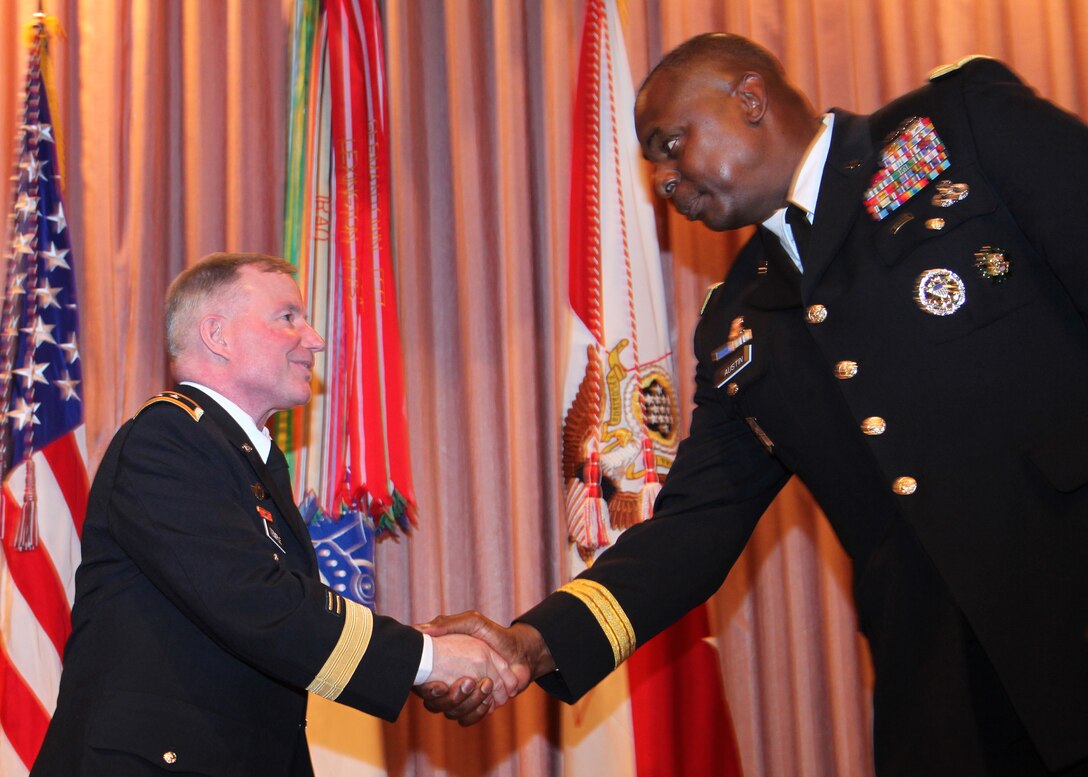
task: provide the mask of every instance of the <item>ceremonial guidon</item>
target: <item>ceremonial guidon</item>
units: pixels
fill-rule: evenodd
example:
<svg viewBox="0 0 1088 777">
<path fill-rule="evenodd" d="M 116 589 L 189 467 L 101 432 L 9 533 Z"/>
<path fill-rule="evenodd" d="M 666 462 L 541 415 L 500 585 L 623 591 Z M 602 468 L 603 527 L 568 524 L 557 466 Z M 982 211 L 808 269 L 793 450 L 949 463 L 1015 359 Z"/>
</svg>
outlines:
<svg viewBox="0 0 1088 777">
<path fill-rule="evenodd" d="M 769 231 L 761 228 L 739 256 L 727 280 L 709 294 L 696 335 L 696 410 L 651 520 L 632 528 L 592 568 L 520 618 L 541 631 L 560 671 L 541 679 L 546 689 L 568 700 L 577 699 L 647 639 L 717 590 L 767 505 L 792 474 L 800 477 L 820 503 L 853 562 L 855 601 L 877 670 L 875 735 L 878 753 L 913 746 L 909 733 L 921 716 L 940 717 L 942 704 L 915 706 L 905 699 L 941 698 L 941 688 L 916 687 L 919 656 L 932 648 L 938 664 L 957 650 L 985 652 L 1038 749 L 1052 770 L 1088 756 L 1088 362 L 1088 219 L 1082 214 L 1088 163 L 1088 128 L 1037 96 L 1000 63 L 981 57 L 944 69 L 925 86 L 865 117 L 834 110 L 833 133 L 801 274 Z M 968 623 L 979 641 L 960 646 L 957 628 L 942 619 L 948 610 Z"/>
<path fill-rule="evenodd" d="M 305 731 L 307 690 L 392 720 L 401 709 L 419 665 L 423 637 L 417 632 L 339 595 L 319 582 L 315 557 L 306 528 L 294 504 L 286 461 L 274 445 L 266 466 L 245 433 L 215 400 L 186 384 L 150 400 L 115 436 L 94 479 L 83 531 L 83 562 L 79 569 L 61 698 L 33 775 L 147 775 L 173 771 L 214 775 L 312 775 Z"/>
</svg>

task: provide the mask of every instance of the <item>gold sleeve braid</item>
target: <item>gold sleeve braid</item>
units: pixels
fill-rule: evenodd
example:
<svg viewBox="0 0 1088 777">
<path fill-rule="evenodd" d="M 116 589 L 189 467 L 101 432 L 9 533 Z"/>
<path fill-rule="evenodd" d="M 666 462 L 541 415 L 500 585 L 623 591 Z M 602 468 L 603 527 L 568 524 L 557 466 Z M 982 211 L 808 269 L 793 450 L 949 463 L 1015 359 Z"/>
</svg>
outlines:
<svg viewBox="0 0 1088 777">
<path fill-rule="evenodd" d="M 629 619 L 611 592 L 601 584 L 594 581 L 583 579 L 575 579 L 557 589 L 578 598 L 592 613 L 612 647 L 616 668 L 633 653 L 636 646 L 635 632 Z"/>
<path fill-rule="evenodd" d="M 368 647 L 373 631 L 373 614 L 369 608 L 351 600 L 343 599 L 346 608 L 344 626 L 336 645 L 328 657 L 324 665 L 306 689 L 311 692 L 331 700 L 336 700 L 353 675 Z"/>
</svg>

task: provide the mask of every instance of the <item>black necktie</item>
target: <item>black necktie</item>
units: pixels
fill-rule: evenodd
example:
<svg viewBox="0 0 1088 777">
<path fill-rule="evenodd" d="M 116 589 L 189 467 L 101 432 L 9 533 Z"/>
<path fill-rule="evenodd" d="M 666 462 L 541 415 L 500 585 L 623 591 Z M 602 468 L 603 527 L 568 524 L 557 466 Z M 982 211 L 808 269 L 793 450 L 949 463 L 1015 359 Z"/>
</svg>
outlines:
<svg viewBox="0 0 1088 777">
<path fill-rule="evenodd" d="M 293 500 L 293 494 L 291 474 L 285 455 L 279 447 L 273 442 L 265 465 L 267 477 L 271 480 L 271 484 L 273 488 L 271 496 L 283 515 L 285 520 L 300 543 L 309 546 L 309 535 L 304 521 Z"/>
<path fill-rule="evenodd" d="M 803 266 L 809 246 L 812 226 L 809 222 L 805 210 L 790 202 L 787 207 L 785 213 L 786 221 L 790 226 L 800 259 Z"/>
<path fill-rule="evenodd" d="M 269 470 L 288 469 L 289 465 L 283 452 L 277 446 L 274 441 L 270 448 L 266 463 Z"/>
<path fill-rule="evenodd" d="M 273 441 L 266 464 L 266 468 L 269 476 L 280 491 L 280 495 L 287 503 L 291 504 L 292 490 L 289 466 L 284 454 Z"/>
</svg>

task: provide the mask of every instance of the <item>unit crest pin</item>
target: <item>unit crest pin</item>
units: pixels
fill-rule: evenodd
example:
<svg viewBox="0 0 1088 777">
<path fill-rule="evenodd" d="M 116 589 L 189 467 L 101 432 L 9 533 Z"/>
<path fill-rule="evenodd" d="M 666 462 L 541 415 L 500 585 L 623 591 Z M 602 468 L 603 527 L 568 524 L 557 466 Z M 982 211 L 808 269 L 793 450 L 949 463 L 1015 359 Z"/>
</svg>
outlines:
<svg viewBox="0 0 1088 777">
<path fill-rule="evenodd" d="M 1005 250 L 997 247 L 983 246 L 975 254 L 975 263 L 980 277 L 995 283 L 999 283 L 1005 280 L 1011 269 L 1011 262 L 1008 258 Z"/>
<path fill-rule="evenodd" d="M 936 193 L 932 197 L 931 202 L 934 206 L 941 207 L 949 207 L 964 199 L 969 195 L 970 189 L 969 185 L 965 183 L 954 183 L 946 179 L 935 183 Z"/>
<path fill-rule="evenodd" d="M 961 278 L 952 269 L 936 268 L 925 271 L 918 276 L 915 285 L 915 301 L 923 311 L 933 315 L 944 316 L 954 314 L 966 301 L 966 288 Z"/>
</svg>

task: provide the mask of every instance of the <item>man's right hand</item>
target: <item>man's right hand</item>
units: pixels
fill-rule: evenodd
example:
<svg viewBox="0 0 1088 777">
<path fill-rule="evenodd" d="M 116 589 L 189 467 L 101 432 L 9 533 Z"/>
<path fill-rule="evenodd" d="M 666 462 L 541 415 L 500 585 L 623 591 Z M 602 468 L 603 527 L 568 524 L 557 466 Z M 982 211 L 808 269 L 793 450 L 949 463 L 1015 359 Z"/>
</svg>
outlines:
<svg viewBox="0 0 1088 777">
<path fill-rule="evenodd" d="M 554 661 L 541 635 L 535 628 L 523 623 L 517 623 L 506 629 L 474 610 L 452 616 L 440 616 L 416 627 L 438 640 L 459 634 L 482 640 L 505 659 L 516 680 L 516 685 L 510 696 L 525 689 L 531 681 L 555 669 Z M 481 703 L 481 689 L 470 676 L 461 677 L 453 684 L 432 681 L 441 679 L 432 674 L 432 678 L 417 689 L 427 709 L 458 721 L 463 726 L 473 725 L 487 715 L 492 707 Z"/>
<path fill-rule="evenodd" d="M 491 709 L 503 705 L 523 687 L 521 679 L 514 673 L 505 657 L 474 636 L 451 631 L 443 634 L 432 633 L 433 656 L 431 673 L 426 684 L 420 687 L 419 693 L 426 698 L 423 688 L 430 688 L 432 694 L 434 686 L 445 686 L 450 694 L 460 689 L 458 696 L 461 703 L 474 699 L 477 707 L 484 706 L 484 714 Z M 468 688 L 466 681 L 471 681 L 472 688 Z"/>
</svg>

